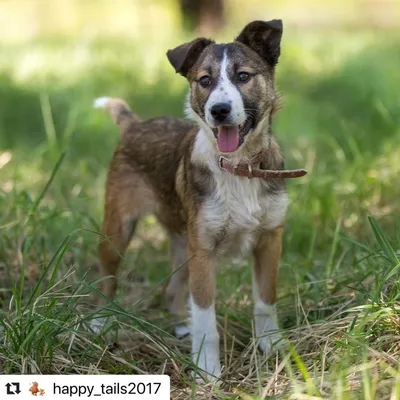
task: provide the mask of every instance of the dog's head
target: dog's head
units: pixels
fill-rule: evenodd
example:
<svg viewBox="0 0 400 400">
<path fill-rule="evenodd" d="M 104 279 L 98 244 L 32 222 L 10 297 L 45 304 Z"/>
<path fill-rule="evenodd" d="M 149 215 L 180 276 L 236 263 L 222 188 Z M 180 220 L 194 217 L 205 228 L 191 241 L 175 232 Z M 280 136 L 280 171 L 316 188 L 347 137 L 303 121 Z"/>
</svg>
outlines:
<svg viewBox="0 0 400 400">
<path fill-rule="evenodd" d="M 282 33 L 282 20 L 273 20 L 267 22 L 255 21 L 247 25 L 233 42 L 226 44 L 217 44 L 213 41 L 205 38 L 199 38 L 168 51 L 167 55 L 170 62 L 177 72 L 186 77 L 190 84 L 190 91 L 188 101 L 188 114 L 197 121 L 212 142 L 216 142 L 220 153 L 230 153 L 235 152 L 242 148 L 243 144 L 253 142 L 262 135 L 266 136 L 269 130 L 271 115 L 278 101 L 274 85 L 274 70 L 280 54 L 280 44 Z"/>
</svg>

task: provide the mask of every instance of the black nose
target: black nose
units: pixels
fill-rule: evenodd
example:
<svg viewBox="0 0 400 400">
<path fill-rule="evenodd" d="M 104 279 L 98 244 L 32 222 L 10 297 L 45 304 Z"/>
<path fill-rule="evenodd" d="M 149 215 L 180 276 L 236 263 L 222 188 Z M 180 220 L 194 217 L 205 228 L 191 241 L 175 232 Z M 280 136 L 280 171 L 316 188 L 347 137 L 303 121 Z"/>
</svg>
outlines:
<svg viewBox="0 0 400 400">
<path fill-rule="evenodd" d="M 230 104 L 226 103 L 217 103 L 212 106 L 210 110 L 211 114 L 216 121 L 222 122 L 225 120 L 230 113 L 232 108 Z"/>
</svg>

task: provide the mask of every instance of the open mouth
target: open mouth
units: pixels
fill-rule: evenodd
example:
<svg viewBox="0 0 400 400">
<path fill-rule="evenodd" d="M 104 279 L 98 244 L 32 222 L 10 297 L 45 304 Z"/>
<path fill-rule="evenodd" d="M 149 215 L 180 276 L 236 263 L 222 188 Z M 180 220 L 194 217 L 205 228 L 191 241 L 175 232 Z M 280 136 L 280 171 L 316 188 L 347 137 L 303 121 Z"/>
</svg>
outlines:
<svg viewBox="0 0 400 400">
<path fill-rule="evenodd" d="M 254 118 L 250 116 L 243 122 L 245 123 L 238 125 L 221 125 L 213 129 L 215 137 L 217 138 L 217 143 L 219 150 L 223 153 L 235 152 L 244 141 L 245 136 L 250 132 L 254 125 Z"/>
</svg>

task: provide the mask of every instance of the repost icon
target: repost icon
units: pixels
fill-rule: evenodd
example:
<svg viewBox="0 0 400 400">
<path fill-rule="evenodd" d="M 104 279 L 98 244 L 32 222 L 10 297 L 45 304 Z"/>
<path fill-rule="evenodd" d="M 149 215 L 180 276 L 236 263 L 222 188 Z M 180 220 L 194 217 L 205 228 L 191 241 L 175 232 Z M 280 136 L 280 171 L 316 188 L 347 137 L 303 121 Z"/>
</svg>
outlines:
<svg viewBox="0 0 400 400">
<path fill-rule="evenodd" d="M 7 390 L 7 395 L 15 395 L 20 393 L 21 392 L 20 388 L 20 384 L 19 383 L 11 382 L 13 383 L 8 383 L 5 385 Z"/>
</svg>

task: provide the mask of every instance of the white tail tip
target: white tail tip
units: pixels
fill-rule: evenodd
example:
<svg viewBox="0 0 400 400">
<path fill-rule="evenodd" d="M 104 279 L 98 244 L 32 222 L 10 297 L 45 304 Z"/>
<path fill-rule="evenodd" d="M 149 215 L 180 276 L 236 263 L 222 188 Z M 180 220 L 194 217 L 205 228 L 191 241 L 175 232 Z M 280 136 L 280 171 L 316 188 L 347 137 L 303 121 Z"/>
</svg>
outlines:
<svg viewBox="0 0 400 400">
<path fill-rule="evenodd" d="M 94 105 L 93 103 L 94 108 L 106 108 L 108 103 L 111 99 L 112 98 L 108 97 L 104 96 L 105 97 L 100 97 L 96 99 L 95 98 Z"/>
</svg>

